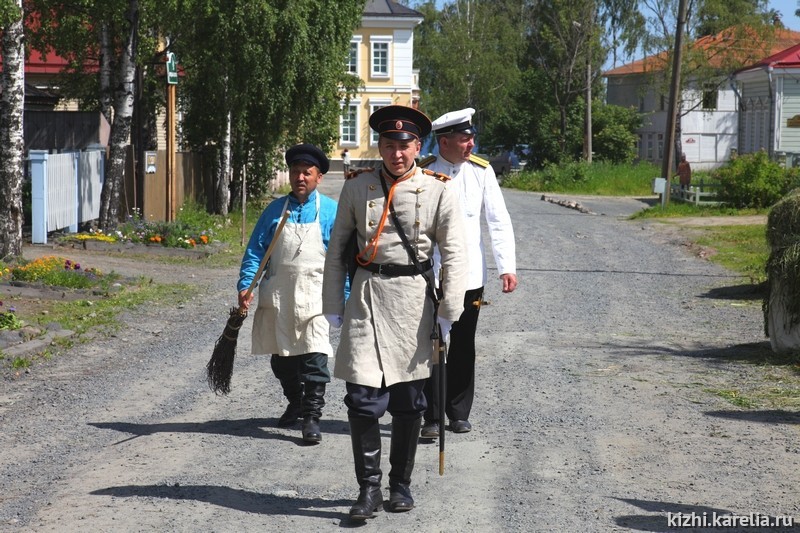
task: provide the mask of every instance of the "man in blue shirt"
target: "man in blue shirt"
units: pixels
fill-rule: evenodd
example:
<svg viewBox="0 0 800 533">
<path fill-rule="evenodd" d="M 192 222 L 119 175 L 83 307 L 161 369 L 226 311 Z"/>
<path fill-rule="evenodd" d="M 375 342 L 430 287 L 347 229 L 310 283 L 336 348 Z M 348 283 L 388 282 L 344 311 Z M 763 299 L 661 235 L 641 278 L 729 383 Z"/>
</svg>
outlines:
<svg viewBox="0 0 800 533">
<path fill-rule="evenodd" d="M 260 217 L 252 233 L 242 261 L 238 285 L 239 305 L 249 308 L 254 295 L 246 299 L 247 290 L 273 238 L 280 220 L 287 209 L 291 213 L 277 241 L 258 289 L 258 303 L 253 325 L 252 354 L 271 354 L 271 366 L 282 387 L 289 404 L 277 424 L 282 427 L 291 426 L 302 416 L 302 439 L 310 444 L 322 441 L 319 424 L 326 385 L 330 380 L 327 355 L 333 352 L 329 339 L 329 324 L 322 313 L 322 284 L 325 256 L 337 208 L 337 202 L 315 191 L 329 167 L 329 161 L 324 152 L 312 144 L 300 144 L 289 148 L 285 157 L 290 173 L 291 193 L 270 203 Z"/>
</svg>

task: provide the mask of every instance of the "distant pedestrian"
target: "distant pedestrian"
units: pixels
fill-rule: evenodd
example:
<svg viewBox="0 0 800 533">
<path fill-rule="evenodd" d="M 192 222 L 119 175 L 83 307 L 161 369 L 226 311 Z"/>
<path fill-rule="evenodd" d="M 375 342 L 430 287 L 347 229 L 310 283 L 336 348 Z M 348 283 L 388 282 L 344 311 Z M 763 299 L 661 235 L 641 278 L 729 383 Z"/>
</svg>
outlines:
<svg viewBox="0 0 800 533">
<path fill-rule="evenodd" d="M 681 159 L 677 167 L 677 174 L 679 178 L 680 186 L 681 190 L 688 190 L 690 186 L 692 173 L 690 165 L 686 158 L 686 154 L 681 154 Z"/>
<path fill-rule="evenodd" d="M 347 177 L 350 171 L 351 161 L 349 151 L 346 147 L 342 153 L 343 168 L 344 176 Z"/>
</svg>

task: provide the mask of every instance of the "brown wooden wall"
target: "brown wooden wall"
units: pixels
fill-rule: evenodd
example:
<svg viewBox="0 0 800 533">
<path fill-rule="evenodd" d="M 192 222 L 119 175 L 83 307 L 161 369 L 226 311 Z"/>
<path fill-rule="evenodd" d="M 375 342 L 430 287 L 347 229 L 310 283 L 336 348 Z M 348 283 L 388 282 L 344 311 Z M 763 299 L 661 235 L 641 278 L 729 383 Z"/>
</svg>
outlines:
<svg viewBox="0 0 800 533">
<path fill-rule="evenodd" d="M 167 216 L 166 151 L 162 150 L 157 151 L 156 164 L 156 172 L 152 174 L 144 174 L 141 183 L 134 179 L 133 149 L 129 147 L 126 162 L 126 184 L 125 191 L 127 202 L 123 199 L 123 206 L 128 206 L 128 212 L 132 213 L 132 206 L 140 209 L 142 217 L 149 221 L 165 221 Z M 209 165 L 204 165 L 202 154 L 191 152 L 178 152 L 176 156 L 176 190 L 177 200 L 176 204 L 178 210 L 186 201 L 192 201 L 205 205 L 206 200 L 211 194 L 205 190 L 211 182 Z"/>
</svg>

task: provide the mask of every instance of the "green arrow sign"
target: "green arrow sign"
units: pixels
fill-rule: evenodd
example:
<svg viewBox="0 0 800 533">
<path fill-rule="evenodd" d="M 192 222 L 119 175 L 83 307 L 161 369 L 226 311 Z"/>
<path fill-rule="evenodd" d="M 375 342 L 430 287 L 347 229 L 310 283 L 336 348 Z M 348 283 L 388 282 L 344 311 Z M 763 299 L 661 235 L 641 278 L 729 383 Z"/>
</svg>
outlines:
<svg viewBox="0 0 800 533">
<path fill-rule="evenodd" d="M 178 83 L 178 78 L 177 65 L 175 57 L 175 54 L 171 52 L 167 52 L 167 60 L 166 64 L 167 74 L 167 83 L 173 85 Z"/>
</svg>

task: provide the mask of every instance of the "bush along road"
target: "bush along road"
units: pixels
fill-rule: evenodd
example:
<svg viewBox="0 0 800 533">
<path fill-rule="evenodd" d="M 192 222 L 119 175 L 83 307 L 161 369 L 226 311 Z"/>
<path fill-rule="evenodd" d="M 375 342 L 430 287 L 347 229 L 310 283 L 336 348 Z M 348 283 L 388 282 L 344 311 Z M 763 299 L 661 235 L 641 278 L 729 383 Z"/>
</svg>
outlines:
<svg viewBox="0 0 800 533">
<path fill-rule="evenodd" d="M 579 198 L 590 214 L 541 200 L 535 193 L 504 192 L 515 224 L 520 285 L 515 293 L 502 295 L 492 270 L 478 329 L 477 390 L 470 434 L 447 434 L 444 476 L 438 475 L 438 445 L 421 443 L 411 484 L 417 507 L 402 515 L 382 512 L 363 526 L 364 531 L 667 531 L 698 517 L 741 532 L 729 519 L 774 520 L 800 515 L 795 475 L 800 465 L 796 410 L 734 404 L 732 387 L 769 379 L 762 366 L 749 364 L 767 351 L 759 301 L 733 299 L 727 289 L 742 282 L 739 277 L 691 254 L 677 236 L 658 223 L 624 220 L 643 204 L 631 199 Z M 204 368 L 235 299 L 237 270 L 143 264 L 114 257 L 116 271 L 145 271 L 157 281 L 184 281 L 194 288 L 189 300 L 136 308 L 122 317 L 127 325 L 114 336 L 76 345 L 20 377 L 4 376 L 0 397 L 0 530 L 18 531 L 335 531 L 348 525 L 347 512 L 357 494 L 342 383 L 335 379 L 327 390 L 320 445 L 304 446 L 298 428 L 275 427 L 285 405 L 267 358 L 249 356 L 251 319 L 244 322 L 230 395 L 215 396 L 205 383 Z M 388 472 L 388 416 L 381 421 L 384 438 L 383 464 Z M 334 194 L 342 181 L 329 177 L 324 184 Z"/>
</svg>

